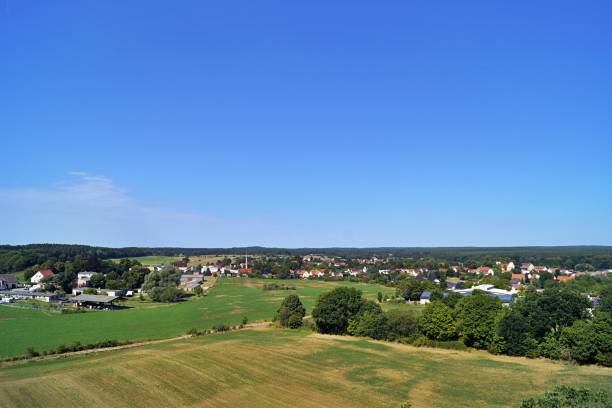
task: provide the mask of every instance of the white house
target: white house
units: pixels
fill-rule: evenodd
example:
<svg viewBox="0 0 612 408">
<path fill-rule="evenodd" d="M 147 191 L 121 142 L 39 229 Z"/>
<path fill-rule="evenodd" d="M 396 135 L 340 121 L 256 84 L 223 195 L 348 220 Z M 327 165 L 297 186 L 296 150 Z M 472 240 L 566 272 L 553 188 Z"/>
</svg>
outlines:
<svg viewBox="0 0 612 408">
<path fill-rule="evenodd" d="M 37 284 L 44 278 L 53 276 L 54 274 L 51 270 L 47 269 L 37 271 L 31 278 L 30 281 L 33 283 Z"/>
<path fill-rule="evenodd" d="M 79 272 L 77 275 L 77 287 L 83 287 L 87 286 L 87 285 L 91 279 L 91 278 L 96 272 L 85 271 L 83 272 Z"/>
</svg>

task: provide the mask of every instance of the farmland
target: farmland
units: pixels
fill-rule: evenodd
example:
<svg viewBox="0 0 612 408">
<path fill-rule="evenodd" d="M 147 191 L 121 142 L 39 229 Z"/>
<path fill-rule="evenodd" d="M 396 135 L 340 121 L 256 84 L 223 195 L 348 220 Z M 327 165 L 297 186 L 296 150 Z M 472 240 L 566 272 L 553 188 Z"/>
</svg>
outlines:
<svg viewBox="0 0 612 408">
<path fill-rule="evenodd" d="M 265 328 L 244 330 L 189 339 L 56 359 L 10 365 L 0 368 L 0 406 L 23 407 L 95 406 L 100 407 L 123 406 L 168 406 L 233 407 L 237 406 L 314 407 L 326 406 L 343 407 L 397 407 L 406 400 L 414 407 L 435 407 L 514 406 L 524 397 L 539 394 L 557 384 L 581 384 L 610 389 L 612 382 L 612 370 L 593 366 L 577 366 L 541 360 L 495 356 L 479 351 L 470 352 L 420 348 L 392 343 L 377 342 L 348 337 L 323 336 L 303 330 L 295 332 Z"/>
<path fill-rule="evenodd" d="M 125 258 L 120 258 L 110 259 L 113 261 L 118 262 L 122 259 L 126 259 L 135 260 L 139 262 L 144 265 L 163 265 L 172 264 L 173 262 L 180 261 L 183 257 L 175 256 L 158 256 L 152 255 L 150 256 L 133 257 Z"/>
<path fill-rule="evenodd" d="M 27 347 L 33 347 L 39 351 L 48 350 L 62 344 L 70 344 L 76 341 L 86 344 L 108 339 L 119 340 L 134 340 L 155 339 L 181 335 L 191 328 L 207 328 L 224 323 L 234 325 L 239 324 L 245 315 L 250 321 L 271 320 L 283 297 L 295 291 L 262 291 L 263 283 L 287 283 L 287 281 L 239 279 L 220 279 L 208 295 L 200 298 L 193 297 L 186 301 L 175 304 L 165 304 L 145 302 L 141 304 L 138 300 L 132 300 L 126 303 L 131 308 L 109 312 L 91 312 L 75 314 L 62 314 L 0 306 L 0 358 L 25 354 Z M 318 295 L 337 286 L 350 286 L 360 288 L 368 298 L 374 299 L 378 291 L 391 295 L 395 290 L 384 286 L 344 282 L 297 281 L 290 282 L 297 290 L 309 314 Z"/>
</svg>

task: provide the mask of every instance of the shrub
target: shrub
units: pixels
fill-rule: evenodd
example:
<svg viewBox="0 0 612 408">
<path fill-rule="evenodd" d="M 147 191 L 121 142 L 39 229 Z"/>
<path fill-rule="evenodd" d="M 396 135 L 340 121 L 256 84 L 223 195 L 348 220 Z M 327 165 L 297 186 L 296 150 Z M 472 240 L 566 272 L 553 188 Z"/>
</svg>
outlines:
<svg viewBox="0 0 612 408">
<path fill-rule="evenodd" d="M 340 287 L 320 295 L 312 312 L 313 319 L 319 332 L 327 334 L 346 334 L 348 329 L 349 321 L 368 311 L 375 313 L 381 311 L 380 306 L 373 302 L 367 300 L 362 297 L 362 292 L 354 288 Z"/>
<path fill-rule="evenodd" d="M 450 340 L 456 337 L 455 323 L 452 316 L 452 309 L 443 303 L 436 301 L 427 305 L 421 317 L 419 325 L 421 331 L 429 338 L 433 340 Z"/>
<path fill-rule="evenodd" d="M 612 394 L 604 391 L 596 391 L 586 388 L 577 388 L 566 386 L 558 386 L 552 391 L 546 392 L 542 397 L 525 399 L 520 403 L 520 408 L 599 408 L 607 408 L 612 406 Z"/>
<path fill-rule="evenodd" d="M 387 337 L 387 316 L 382 312 L 374 312 L 367 311 L 356 318 L 349 321 L 348 333 L 355 336 L 368 337 L 375 339 L 383 339 Z"/>
<path fill-rule="evenodd" d="M 295 294 L 291 294 L 284 299 L 279 308 L 273 321 L 277 321 L 282 327 L 296 328 L 301 327 L 303 318 L 305 315 L 305 309 L 299 297 Z"/>
<path fill-rule="evenodd" d="M 402 310 L 395 309 L 397 310 L 391 310 L 386 313 L 387 319 L 387 340 L 394 341 L 411 336 L 415 333 L 418 333 L 418 316 L 414 311 Z"/>
</svg>

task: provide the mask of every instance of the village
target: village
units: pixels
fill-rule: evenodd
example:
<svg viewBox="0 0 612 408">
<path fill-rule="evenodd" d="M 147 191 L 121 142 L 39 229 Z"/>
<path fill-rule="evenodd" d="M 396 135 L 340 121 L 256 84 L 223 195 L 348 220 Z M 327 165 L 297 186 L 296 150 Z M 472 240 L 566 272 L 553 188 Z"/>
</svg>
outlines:
<svg viewBox="0 0 612 408">
<path fill-rule="evenodd" d="M 400 280 L 407 279 L 422 283 L 418 296 L 404 299 L 407 303 L 414 302 L 427 305 L 438 292 L 444 297 L 453 292 L 462 296 L 469 296 L 478 290 L 507 304 L 514 302 L 520 293 L 530 287 L 541 292 L 546 287 L 573 280 L 583 276 L 607 276 L 611 270 L 591 271 L 582 271 L 538 265 L 528 262 L 516 264 L 512 261 L 496 261 L 490 266 L 469 267 L 461 264 L 444 265 L 437 268 L 419 267 L 397 267 L 398 260 L 373 257 L 353 259 L 312 254 L 299 257 L 296 261 L 300 268 L 288 269 L 282 278 L 289 279 L 332 281 L 373 282 L 393 286 Z M 69 293 L 64 291 L 55 282 L 56 273 L 50 269 L 38 269 L 27 282 L 19 282 L 13 274 L 0 274 L 0 303 L 25 302 L 35 306 L 37 302 L 70 306 L 82 310 L 113 310 L 117 308 L 117 301 L 135 296 L 143 297 L 145 291 L 142 287 L 134 288 L 102 287 L 97 283 L 106 281 L 97 278 L 104 275 L 95 271 L 79 271 Z M 224 263 L 201 265 L 190 265 L 187 259 L 166 264 L 145 264 L 141 266 L 151 272 L 172 271 L 179 277 L 176 285 L 179 291 L 186 294 L 201 293 L 208 290 L 210 278 L 279 278 L 262 266 L 262 257 L 252 259 L 249 268 L 249 256 L 226 258 Z M 285 261 L 284 256 L 265 259 L 267 264 Z M 594 306 L 598 304 L 598 297 L 585 292 Z"/>
</svg>

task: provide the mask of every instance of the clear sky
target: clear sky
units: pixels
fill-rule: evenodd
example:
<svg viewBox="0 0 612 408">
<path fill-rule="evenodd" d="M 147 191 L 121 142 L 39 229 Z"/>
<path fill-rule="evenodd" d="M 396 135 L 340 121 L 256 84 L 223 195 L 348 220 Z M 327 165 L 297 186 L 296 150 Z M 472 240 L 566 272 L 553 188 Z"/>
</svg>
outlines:
<svg viewBox="0 0 612 408">
<path fill-rule="evenodd" d="M 119 246 L 387 246 L 612 244 L 612 3 L 608 1 L 230 1 L 133 1 L 0 0 L 0 243 L 64 242 Z"/>
</svg>

